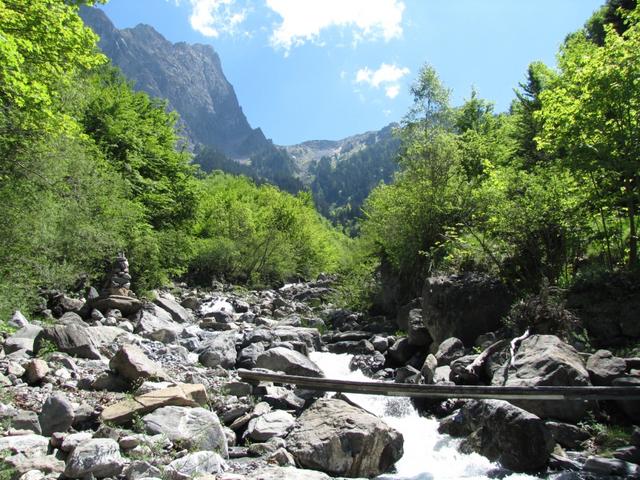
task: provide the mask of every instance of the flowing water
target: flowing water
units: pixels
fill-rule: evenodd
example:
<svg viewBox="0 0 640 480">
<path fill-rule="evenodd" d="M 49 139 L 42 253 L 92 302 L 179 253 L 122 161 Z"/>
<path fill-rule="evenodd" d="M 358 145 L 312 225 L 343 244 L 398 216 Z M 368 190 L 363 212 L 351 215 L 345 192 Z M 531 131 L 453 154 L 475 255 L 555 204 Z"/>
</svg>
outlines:
<svg viewBox="0 0 640 480">
<path fill-rule="evenodd" d="M 477 454 L 463 454 L 458 451 L 460 441 L 438 432 L 438 422 L 434 419 L 421 417 L 414 408 L 409 398 L 376 396 L 359 394 L 348 394 L 349 398 L 360 406 L 383 419 L 388 424 L 403 434 L 404 440 L 404 455 L 396 464 L 396 473 L 383 475 L 377 478 L 381 480 L 442 480 L 465 479 L 489 479 L 489 472 L 498 468 L 496 464 Z M 313 361 L 320 366 L 327 378 L 369 381 L 371 380 L 359 371 L 353 372 L 348 368 L 352 356 L 347 354 L 340 355 L 322 352 L 314 352 L 310 356 Z M 512 480 L 533 480 L 538 477 L 519 474 L 513 474 L 505 478 Z"/>
</svg>

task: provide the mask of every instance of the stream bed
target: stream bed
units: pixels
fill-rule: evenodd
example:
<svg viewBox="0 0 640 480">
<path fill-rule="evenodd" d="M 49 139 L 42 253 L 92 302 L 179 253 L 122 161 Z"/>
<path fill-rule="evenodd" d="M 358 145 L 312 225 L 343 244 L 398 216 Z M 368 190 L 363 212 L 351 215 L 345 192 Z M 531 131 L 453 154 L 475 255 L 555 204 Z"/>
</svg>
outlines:
<svg viewBox="0 0 640 480">
<path fill-rule="evenodd" d="M 464 454 L 458 451 L 459 440 L 438 432 L 438 423 L 436 419 L 420 416 L 407 397 L 392 397 L 358 394 L 346 394 L 352 401 L 383 419 L 386 423 L 402 433 L 404 440 L 404 455 L 396 464 L 396 472 L 392 474 L 385 474 L 375 478 L 382 480 L 442 480 L 465 479 L 490 479 L 489 472 L 498 470 L 498 465 L 478 454 Z M 314 352 L 309 356 L 323 371 L 327 378 L 372 381 L 360 371 L 350 371 L 349 366 L 352 355 L 321 352 Z M 504 478 L 511 480 L 534 480 L 539 477 L 521 474 L 512 474 Z"/>
</svg>

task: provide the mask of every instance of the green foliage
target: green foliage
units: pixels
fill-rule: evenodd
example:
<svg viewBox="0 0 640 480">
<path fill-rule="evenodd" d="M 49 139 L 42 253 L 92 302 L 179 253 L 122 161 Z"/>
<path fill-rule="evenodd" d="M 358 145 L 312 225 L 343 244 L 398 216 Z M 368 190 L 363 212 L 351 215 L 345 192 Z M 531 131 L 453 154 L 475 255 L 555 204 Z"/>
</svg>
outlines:
<svg viewBox="0 0 640 480">
<path fill-rule="evenodd" d="M 545 124 L 538 139 L 541 148 L 549 152 L 566 154 L 571 167 L 592 179 L 594 201 L 617 217 L 627 217 L 629 231 L 626 240 L 628 246 L 627 263 L 634 269 L 638 264 L 637 241 L 637 219 L 640 146 L 637 141 L 640 136 L 640 90 L 638 83 L 640 72 L 640 6 L 626 16 L 628 29 L 619 35 L 613 25 L 604 25 L 606 35 L 602 47 L 590 42 L 584 33 L 575 34 L 567 40 L 559 58 L 561 75 L 553 85 L 541 94 L 542 108 L 536 117 Z"/>
<path fill-rule="evenodd" d="M 202 181 L 200 196 L 201 200 L 195 230 L 195 255 L 190 264 L 189 276 L 198 282 L 208 284 L 215 277 L 261 285 L 273 284 L 294 277 L 308 278 L 322 271 L 336 270 L 341 253 L 341 236 L 330 228 L 313 209 L 311 197 L 306 192 L 295 196 L 282 192 L 269 185 L 257 186 L 246 178 L 214 173 Z"/>
<path fill-rule="evenodd" d="M 40 343 L 37 355 L 40 358 L 47 358 L 49 355 L 58 351 L 57 345 L 52 341 L 47 339 L 43 339 Z"/>
</svg>

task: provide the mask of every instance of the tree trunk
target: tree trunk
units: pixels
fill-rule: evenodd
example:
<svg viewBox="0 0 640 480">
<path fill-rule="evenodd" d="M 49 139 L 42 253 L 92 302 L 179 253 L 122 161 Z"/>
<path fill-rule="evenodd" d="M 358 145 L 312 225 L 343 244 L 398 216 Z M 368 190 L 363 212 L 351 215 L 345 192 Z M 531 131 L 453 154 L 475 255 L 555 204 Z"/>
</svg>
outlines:
<svg viewBox="0 0 640 480">
<path fill-rule="evenodd" d="M 637 245 L 638 241 L 637 237 L 636 220 L 636 210 L 635 185 L 633 185 L 630 192 L 628 203 L 629 231 L 629 266 L 631 270 L 637 267 L 638 254 L 637 249 Z"/>
</svg>

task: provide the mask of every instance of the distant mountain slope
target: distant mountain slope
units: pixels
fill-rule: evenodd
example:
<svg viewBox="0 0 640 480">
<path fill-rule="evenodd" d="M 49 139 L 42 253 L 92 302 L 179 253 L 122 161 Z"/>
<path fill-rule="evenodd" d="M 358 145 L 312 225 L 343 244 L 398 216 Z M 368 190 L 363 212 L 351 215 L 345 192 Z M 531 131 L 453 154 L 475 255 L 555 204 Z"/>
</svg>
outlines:
<svg viewBox="0 0 640 480">
<path fill-rule="evenodd" d="M 397 124 L 391 124 L 379 131 L 369 132 L 353 136 L 337 141 L 311 141 L 285 148 L 294 159 L 305 184 L 310 185 L 318 210 L 335 223 L 353 228 L 356 220 L 361 214 L 361 207 L 369 194 L 380 182 L 389 183 L 397 169 L 396 159 L 400 146 L 400 140 L 392 133 Z"/>
<path fill-rule="evenodd" d="M 232 159 L 248 159 L 252 154 L 274 148 L 259 128 L 252 129 L 239 104 L 233 88 L 224 75 L 219 57 L 211 46 L 198 44 L 191 45 L 183 42 L 172 44 L 150 26 L 142 24 L 130 29 L 117 29 L 102 10 L 83 7 L 80 16 L 101 38 L 99 46 L 112 61 L 131 80 L 135 82 L 135 88 L 146 92 L 153 96 L 167 99 L 171 108 L 179 113 L 190 141 L 195 145 L 200 144 L 216 148 Z"/>
<path fill-rule="evenodd" d="M 284 147 L 289 154 L 293 159 L 298 169 L 301 176 L 305 182 L 309 182 L 313 180 L 313 171 L 316 167 L 318 162 L 324 157 L 331 159 L 334 164 L 340 163 L 357 153 L 380 142 L 386 142 L 392 140 L 392 130 L 398 125 L 393 123 L 378 131 L 371 131 L 351 136 L 337 141 L 325 140 L 313 140 L 294 145 Z"/>
</svg>

